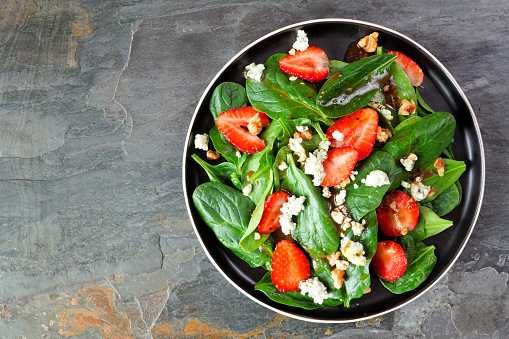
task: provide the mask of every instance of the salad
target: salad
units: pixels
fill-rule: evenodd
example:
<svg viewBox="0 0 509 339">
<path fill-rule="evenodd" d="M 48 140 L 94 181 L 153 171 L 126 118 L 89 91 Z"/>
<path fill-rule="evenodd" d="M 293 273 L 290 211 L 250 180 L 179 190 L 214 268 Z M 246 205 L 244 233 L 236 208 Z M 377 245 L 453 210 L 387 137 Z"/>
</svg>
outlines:
<svg viewBox="0 0 509 339">
<path fill-rule="evenodd" d="M 424 80 L 424 73 L 415 61 L 397 51 L 385 52 L 378 44 L 379 33 L 375 32 L 351 43 L 342 61 L 331 59 L 320 47 L 310 46 L 305 32 L 299 29 L 294 46 L 287 46 L 288 52 L 273 55 L 263 64 L 250 63 L 244 70 L 245 84 L 226 82 L 219 84 L 213 91 L 209 106 L 215 124 L 208 133 L 193 136 L 197 152 L 191 156 L 204 170 L 210 180 L 194 189 L 192 199 L 198 213 L 223 245 L 254 268 L 262 267 L 268 271 L 253 287 L 278 303 L 308 309 L 343 305 L 348 308 L 352 300 L 370 292 L 371 279 L 376 278 L 392 293 L 398 294 L 414 290 L 427 279 L 437 262 L 433 246 L 421 242 L 452 226 L 452 222 L 442 218 L 461 202 L 461 188 L 458 179 L 465 170 L 465 163 L 454 158 L 451 148 L 456 124 L 451 113 L 434 111 L 423 100 L 418 90 Z"/>
</svg>

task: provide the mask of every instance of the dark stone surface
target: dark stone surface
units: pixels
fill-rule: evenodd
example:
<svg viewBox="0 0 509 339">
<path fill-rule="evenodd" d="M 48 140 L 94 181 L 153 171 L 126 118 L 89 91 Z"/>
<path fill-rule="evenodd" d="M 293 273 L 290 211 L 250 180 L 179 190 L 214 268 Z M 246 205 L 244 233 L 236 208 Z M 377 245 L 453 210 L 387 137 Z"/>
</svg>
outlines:
<svg viewBox="0 0 509 339">
<path fill-rule="evenodd" d="M 504 338 L 509 334 L 509 297 L 506 289 L 509 270 L 509 231 L 506 226 L 509 215 L 509 119 L 506 111 L 509 65 L 506 42 L 509 31 L 509 3 L 504 0 L 480 1 L 355 1 L 116 1 L 0 0 L 0 192 L 0 319 L 0 336 L 8 338 L 121 336 L 139 338 L 233 337 L 238 338 L 390 338 L 394 337 L 437 338 Z M 207 259 L 192 229 L 185 206 L 181 180 L 182 152 L 191 115 L 204 89 L 222 65 L 246 45 L 270 31 L 303 20 L 328 17 L 358 19 L 383 25 L 409 36 L 434 54 L 454 76 L 473 106 L 482 133 L 486 155 L 486 191 L 481 214 L 468 244 L 451 271 L 424 296 L 396 311 L 371 320 L 348 324 L 314 324 L 288 318 L 259 306 L 228 283 Z"/>
</svg>

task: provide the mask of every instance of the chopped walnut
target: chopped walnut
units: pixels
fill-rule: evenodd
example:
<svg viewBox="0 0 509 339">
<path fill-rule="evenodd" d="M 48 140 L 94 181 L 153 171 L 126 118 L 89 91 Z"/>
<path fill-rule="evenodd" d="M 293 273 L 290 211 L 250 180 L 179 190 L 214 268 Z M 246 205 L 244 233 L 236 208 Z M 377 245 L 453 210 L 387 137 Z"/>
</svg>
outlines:
<svg viewBox="0 0 509 339">
<path fill-rule="evenodd" d="M 220 155 L 219 151 L 209 150 L 206 154 L 208 160 L 215 160 L 219 159 Z"/>
<path fill-rule="evenodd" d="M 416 105 L 414 101 L 413 100 L 409 101 L 405 99 L 404 98 L 401 102 L 401 106 L 399 108 L 398 113 L 401 115 L 406 116 L 410 114 L 415 113 L 416 109 Z"/>
<path fill-rule="evenodd" d="M 366 289 L 363 294 L 366 294 L 371 292 L 371 288 L 370 287 L 366 288 Z"/>
<path fill-rule="evenodd" d="M 435 188 L 433 187 L 432 186 L 429 192 L 426 197 L 427 198 L 428 198 L 434 195 L 435 192 Z"/>
<path fill-rule="evenodd" d="M 341 254 L 341 252 L 339 251 L 337 251 L 327 256 L 328 262 L 331 267 L 333 267 L 335 266 L 337 261 L 338 261 Z"/>
<path fill-rule="evenodd" d="M 435 168 L 436 168 L 439 175 L 441 178 L 444 174 L 445 168 L 445 164 L 442 158 L 437 158 L 434 163 Z"/>
<path fill-rule="evenodd" d="M 380 142 L 385 142 L 390 138 L 392 137 L 392 133 L 387 129 L 386 129 L 379 126 L 377 128 L 376 140 Z"/>
<path fill-rule="evenodd" d="M 338 289 L 342 288 L 342 287 L 344 280 L 343 278 L 345 273 L 345 270 L 340 270 L 342 269 L 335 268 L 331 273 L 332 278 L 334 283 L 334 287 Z"/>
<path fill-rule="evenodd" d="M 367 52 L 371 53 L 376 51 L 377 47 L 377 43 L 379 34 L 378 32 L 374 32 L 369 35 L 362 38 L 357 42 L 358 46 L 365 50 Z"/>
<path fill-rule="evenodd" d="M 260 118 L 258 113 L 256 113 L 250 120 L 248 126 L 247 125 L 248 130 L 251 134 L 256 135 L 260 133 L 263 128 L 263 124 L 261 118 Z"/>
<path fill-rule="evenodd" d="M 312 138 L 312 131 L 308 129 L 301 132 L 297 131 L 294 133 L 293 138 L 295 139 L 300 138 L 303 140 L 311 140 Z"/>
</svg>

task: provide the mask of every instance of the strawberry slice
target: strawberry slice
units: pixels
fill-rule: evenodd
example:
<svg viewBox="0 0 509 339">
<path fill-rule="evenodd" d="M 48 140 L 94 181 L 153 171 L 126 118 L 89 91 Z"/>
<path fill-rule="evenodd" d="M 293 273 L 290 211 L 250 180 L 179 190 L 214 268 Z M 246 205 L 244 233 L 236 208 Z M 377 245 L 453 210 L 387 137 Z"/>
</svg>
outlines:
<svg viewBox="0 0 509 339">
<path fill-rule="evenodd" d="M 375 254 L 372 259 L 370 266 L 375 272 L 379 276 L 383 279 L 392 282 L 401 277 L 407 266 L 407 259 L 404 250 L 397 242 L 389 241 L 382 241 L 377 243 L 377 249 Z"/>
<path fill-rule="evenodd" d="M 325 174 L 325 176 L 321 184 L 323 186 L 329 187 L 338 185 L 348 178 L 356 163 L 358 158 L 358 151 L 351 147 L 343 147 L 339 148 L 333 148 L 327 152 L 327 159 L 322 163 Z"/>
<path fill-rule="evenodd" d="M 265 146 L 265 142 L 257 136 L 244 129 L 243 127 L 247 127 L 252 118 L 258 113 L 262 126 L 265 127 L 269 125 L 270 121 L 266 114 L 258 111 L 251 106 L 230 110 L 223 112 L 217 117 L 216 124 L 219 130 L 226 138 L 232 144 L 241 151 L 249 153 L 255 153 L 261 151 Z"/>
<path fill-rule="evenodd" d="M 280 227 L 279 219 L 282 213 L 281 208 L 283 204 L 287 202 L 290 195 L 283 191 L 277 191 L 269 196 L 266 200 L 264 206 L 264 210 L 260 221 L 258 225 L 258 232 L 263 234 L 272 232 Z"/>
<path fill-rule="evenodd" d="M 394 190 L 387 195 L 376 210 L 378 225 L 381 231 L 388 236 L 397 236 L 404 235 L 415 228 L 418 222 L 419 213 L 419 209 L 415 201 L 411 197 L 399 190 Z"/>
<path fill-rule="evenodd" d="M 273 253 L 273 257 L 271 267 L 272 268 L 271 275 L 272 281 L 279 291 L 283 292 L 299 290 L 299 281 L 306 280 L 310 277 L 310 264 L 307 258 L 301 250 L 293 243 L 287 240 L 283 240 L 278 243 Z"/>
<path fill-rule="evenodd" d="M 327 56 L 323 50 L 317 47 L 311 46 L 303 51 L 296 51 L 294 55 L 288 55 L 280 59 L 279 62 L 280 68 L 286 73 L 297 77 L 301 79 L 313 82 L 318 82 L 326 79 L 329 72 L 329 61 Z"/>
<path fill-rule="evenodd" d="M 359 161 L 362 160 L 368 156 L 372 150 L 376 139 L 376 133 L 378 125 L 378 115 L 374 109 L 370 108 L 363 108 L 353 113 L 336 120 L 334 124 L 328 129 L 326 134 L 330 142 L 332 147 L 342 147 L 349 146 L 355 148 L 359 153 Z M 337 135 L 336 130 L 342 134 L 342 141 L 334 137 Z"/>
<path fill-rule="evenodd" d="M 422 84 L 424 75 L 422 70 L 417 63 L 412 60 L 412 59 L 401 53 L 396 51 L 392 51 L 388 53 L 397 55 L 396 63 L 400 65 L 414 86 L 419 86 Z"/>
</svg>

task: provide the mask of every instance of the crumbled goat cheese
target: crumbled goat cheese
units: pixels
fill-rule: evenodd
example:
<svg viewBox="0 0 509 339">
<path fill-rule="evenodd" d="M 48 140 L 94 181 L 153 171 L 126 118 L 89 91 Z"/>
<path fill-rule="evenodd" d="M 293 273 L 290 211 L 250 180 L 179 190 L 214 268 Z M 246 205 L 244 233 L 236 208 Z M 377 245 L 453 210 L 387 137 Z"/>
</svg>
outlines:
<svg viewBox="0 0 509 339">
<path fill-rule="evenodd" d="M 375 103 L 374 103 L 377 107 L 378 111 L 388 120 L 390 121 L 394 119 L 393 118 L 391 111 L 381 104 L 377 102 Z"/>
<path fill-rule="evenodd" d="M 361 179 L 362 184 L 363 183 L 367 186 L 375 187 L 379 187 L 385 185 L 390 185 L 390 181 L 386 173 L 380 170 L 373 170 L 367 175 L 365 179 Z"/>
<path fill-rule="evenodd" d="M 365 252 L 361 243 L 353 241 L 346 237 L 341 239 L 341 251 L 346 258 L 351 263 L 355 265 L 361 265 L 361 266 L 366 264 L 366 257 L 364 257 Z"/>
<path fill-rule="evenodd" d="M 298 125 L 297 124 L 296 129 L 299 132 L 303 132 L 309 130 L 309 127 L 304 125 Z"/>
<path fill-rule="evenodd" d="M 401 185 L 403 188 L 407 188 L 407 189 L 411 187 L 411 184 L 405 181 L 403 181 L 402 180 Z"/>
<path fill-rule="evenodd" d="M 196 134 L 194 142 L 195 148 L 200 149 L 206 151 L 208 151 L 208 146 L 209 136 L 205 133 L 203 134 Z"/>
<path fill-rule="evenodd" d="M 432 188 L 433 187 L 422 184 L 421 179 L 419 180 L 414 180 L 411 185 L 411 194 L 412 198 L 416 201 L 420 201 L 426 198 L 430 192 Z"/>
<path fill-rule="evenodd" d="M 324 173 L 323 163 L 327 158 L 327 152 L 330 145 L 330 141 L 321 141 L 318 148 L 311 153 L 308 158 L 304 164 L 304 173 L 313 176 L 313 184 L 316 186 L 320 186 L 322 182 L 325 177 L 325 171 Z"/>
<path fill-rule="evenodd" d="M 355 188 L 353 189 L 358 189 L 359 187 L 359 185 L 355 183 L 354 183 L 353 187 Z"/>
<path fill-rule="evenodd" d="M 296 76 L 291 76 L 288 78 L 290 81 L 294 81 L 298 79 Z"/>
<path fill-rule="evenodd" d="M 293 45 L 292 44 L 293 49 L 300 51 L 305 51 L 309 46 L 308 38 L 306 34 L 303 30 L 298 30 L 297 33 L 297 38 Z"/>
<path fill-rule="evenodd" d="M 306 295 L 313 298 L 314 303 L 318 304 L 322 304 L 325 299 L 332 297 L 332 293 L 328 293 L 326 288 L 324 284 L 316 277 L 312 277 L 304 281 L 304 280 L 299 283 L 299 287 L 301 291 L 301 294 Z"/>
<path fill-rule="evenodd" d="M 403 166 L 404 166 L 405 170 L 409 172 L 412 171 L 415 164 L 415 163 L 418 159 L 417 155 L 413 153 L 409 153 L 407 156 L 400 158 L 400 161 Z"/>
<path fill-rule="evenodd" d="M 353 233 L 353 234 L 357 236 L 361 234 L 364 229 L 364 225 L 361 223 L 354 221 L 351 222 L 351 226 Z"/>
<path fill-rule="evenodd" d="M 298 215 L 304 208 L 304 202 L 306 198 L 304 196 L 298 197 L 293 195 L 288 198 L 288 201 L 283 204 L 280 210 L 282 214 L 280 217 L 280 223 L 282 232 L 286 235 L 290 235 L 295 228 L 296 228 L 296 224 L 292 221 L 292 217 Z"/>
<path fill-rule="evenodd" d="M 298 160 L 300 163 L 304 163 L 307 159 L 307 157 L 306 152 L 304 148 L 301 144 L 303 140 L 302 138 L 290 138 L 289 141 L 288 145 L 290 149 L 293 153 L 299 157 Z"/>
<path fill-rule="evenodd" d="M 242 156 L 241 152 L 238 150 L 236 152 L 236 156 L 239 158 L 243 157 Z"/>
<path fill-rule="evenodd" d="M 345 135 L 337 130 L 336 130 L 332 133 L 332 137 L 336 140 L 339 141 L 343 141 L 344 137 L 344 136 Z"/>
<path fill-rule="evenodd" d="M 336 208 L 331 211 L 331 218 L 337 223 L 341 225 L 342 224 L 345 217 L 341 210 L 338 208 Z"/>
<path fill-rule="evenodd" d="M 351 181 L 354 181 L 356 178 L 357 173 L 358 175 L 358 171 L 353 171 L 351 172 L 349 177 Z"/>
<path fill-rule="evenodd" d="M 338 193 L 334 195 L 334 205 L 337 206 L 343 205 L 345 203 L 346 195 L 346 190 L 342 189 Z"/>
<path fill-rule="evenodd" d="M 251 193 L 252 189 L 252 184 L 247 184 L 249 185 L 244 186 L 242 191 L 243 193 L 243 195 L 247 196 Z"/>
<path fill-rule="evenodd" d="M 322 192 L 322 196 L 328 199 L 329 198 L 333 195 L 331 193 L 329 187 L 323 187 Z"/>
<path fill-rule="evenodd" d="M 244 70 L 244 74 L 245 78 L 248 78 L 258 82 L 260 82 L 263 75 L 263 72 L 265 68 L 263 64 L 258 64 L 252 63 L 248 65 L 247 65 Z"/>
<path fill-rule="evenodd" d="M 281 162 L 278 167 L 280 171 L 283 171 L 288 168 L 288 166 L 286 162 L 285 161 L 281 161 Z"/>
</svg>

